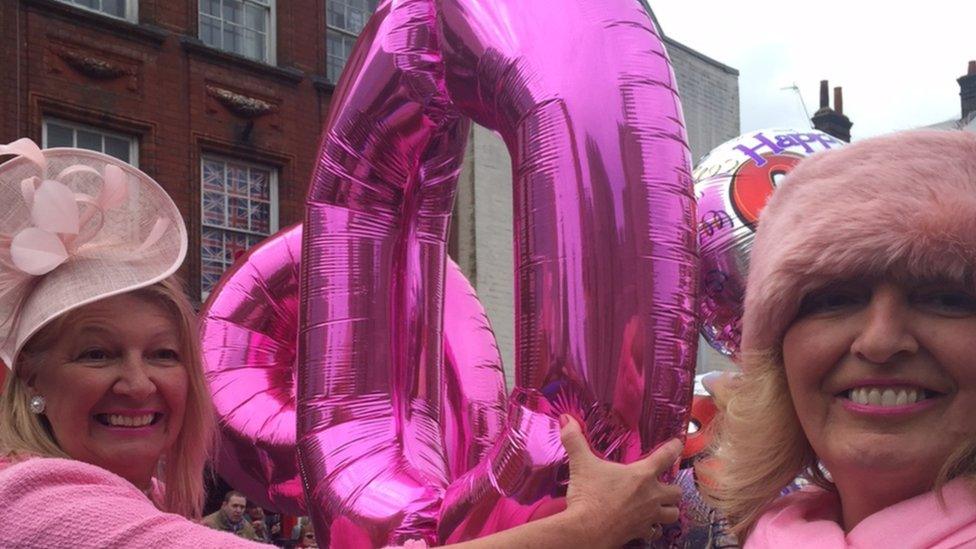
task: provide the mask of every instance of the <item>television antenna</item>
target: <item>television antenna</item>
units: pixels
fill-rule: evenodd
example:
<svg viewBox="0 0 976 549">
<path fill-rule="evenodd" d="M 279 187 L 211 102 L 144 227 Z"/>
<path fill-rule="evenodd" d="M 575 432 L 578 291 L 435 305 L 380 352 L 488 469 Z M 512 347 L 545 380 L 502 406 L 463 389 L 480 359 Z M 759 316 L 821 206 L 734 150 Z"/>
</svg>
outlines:
<svg viewBox="0 0 976 549">
<path fill-rule="evenodd" d="M 791 90 L 795 92 L 798 98 L 802 108 L 805 115 L 805 118 L 810 125 L 811 128 L 813 128 L 812 120 L 810 116 L 809 112 L 806 106 L 799 88 L 795 82 L 792 85 L 780 88 L 782 90 Z"/>
</svg>

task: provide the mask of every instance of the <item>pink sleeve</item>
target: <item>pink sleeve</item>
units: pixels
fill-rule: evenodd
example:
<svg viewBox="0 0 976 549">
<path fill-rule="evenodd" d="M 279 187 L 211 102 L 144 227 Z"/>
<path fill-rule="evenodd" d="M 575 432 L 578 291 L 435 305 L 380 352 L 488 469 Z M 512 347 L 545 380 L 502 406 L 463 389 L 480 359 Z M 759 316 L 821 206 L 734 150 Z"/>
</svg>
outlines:
<svg viewBox="0 0 976 549">
<path fill-rule="evenodd" d="M 267 547 L 192 522 L 178 515 L 161 512 L 133 485 L 106 470 L 78 461 L 49 458 L 34 458 L 0 469 L 0 547 L 123 547 L 252 548 Z"/>
</svg>

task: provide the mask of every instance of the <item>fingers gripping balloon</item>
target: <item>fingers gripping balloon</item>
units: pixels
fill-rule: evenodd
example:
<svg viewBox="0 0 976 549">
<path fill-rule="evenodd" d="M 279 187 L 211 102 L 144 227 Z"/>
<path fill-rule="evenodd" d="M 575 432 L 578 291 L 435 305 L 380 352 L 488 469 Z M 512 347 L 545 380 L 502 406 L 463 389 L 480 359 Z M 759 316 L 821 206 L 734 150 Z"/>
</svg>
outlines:
<svg viewBox="0 0 976 549">
<path fill-rule="evenodd" d="M 564 459 L 554 414 L 567 410 L 585 419 L 596 449 L 618 460 L 632 461 L 661 441 L 684 431 L 695 353 L 695 260 L 694 205 L 681 111 L 667 55 L 646 12 L 635 0 L 564 0 L 555 8 L 550 0 L 405 0 L 383 4 L 363 34 L 334 98 L 308 200 L 303 257 L 302 322 L 299 343 L 299 451 L 315 527 L 341 546 L 376 545 L 424 536 L 432 542 L 435 525 L 442 541 L 469 538 L 526 521 L 541 501 L 559 495 L 558 470 Z M 469 117 L 501 134 L 512 155 L 516 230 L 516 390 L 505 431 L 478 467 L 448 487 L 451 468 L 438 425 L 442 417 L 441 311 L 445 238 Z"/>
</svg>

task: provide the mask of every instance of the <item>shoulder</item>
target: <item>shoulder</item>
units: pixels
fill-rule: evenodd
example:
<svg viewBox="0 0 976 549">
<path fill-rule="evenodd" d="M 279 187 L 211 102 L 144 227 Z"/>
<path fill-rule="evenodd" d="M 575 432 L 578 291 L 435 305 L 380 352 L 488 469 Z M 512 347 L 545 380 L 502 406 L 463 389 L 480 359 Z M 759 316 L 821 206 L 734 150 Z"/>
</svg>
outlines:
<svg viewBox="0 0 976 549">
<path fill-rule="evenodd" d="M 100 491 L 110 486 L 123 493 L 135 496 L 142 496 L 141 492 L 133 485 L 120 477 L 99 467 L 82 462 L 68 459 L 35 457 L 18 461 L 5 463 L 0 469 L 0 501 L 8 502 L 21 499 L 35 499 L 39 497 L 43 500 L 50 495 L 48 491 L 64 492 L 81 491 Z"/>
<path fill-rule="evenodd" d="M 220 532 L 192 522 L 178 515 L 162 512 L 136 487 L 124 479 L 104 469 L 78 461 L 54 458 L 32 458 L 0 467 L 0 547 L 72 547 L 77 548 L 124 547 L 227 547 L 261 547 L 224 532 Z"/>
<path fill-rule="evenodd" d="M 212 528 L 218 528 L 219 525 L 218 514 L 220 511 L 219 510 L 205 516 L 201 519 L 202 523 Z"/>
</svg>

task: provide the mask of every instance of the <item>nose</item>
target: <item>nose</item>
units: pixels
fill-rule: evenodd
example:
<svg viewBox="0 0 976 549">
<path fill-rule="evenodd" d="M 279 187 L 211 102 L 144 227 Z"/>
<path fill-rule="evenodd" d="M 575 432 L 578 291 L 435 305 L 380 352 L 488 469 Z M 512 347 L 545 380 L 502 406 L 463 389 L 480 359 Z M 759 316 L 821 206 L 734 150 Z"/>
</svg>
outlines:
<svg viewBox="0 0 976 549">
<path fill-rule="evenodd" d="M 126 355 L 122 363 L 120 374 L 113 388 L 117 394 L 128 396 L 138 400 L 146 399 L 156 391 L 156 385 L 150 374 L 149 367 L 145 362 L 140 354 L 133 353 Z"/>
<path fill-rule="evenodd" d="M 919 345 L 915 335 L 911 317 L 912 313 L 907 298 L 899 288 L 890 284 L 880 284 L 872 293 L 870 301 L 864 312 L 864 320 L 859 332 L 852 344 L 851 349 L 854 355 L 863 360 L 877 364 L 884 364 L 900 356 L 910 356 L 918 351 Z"/>
</svg>

